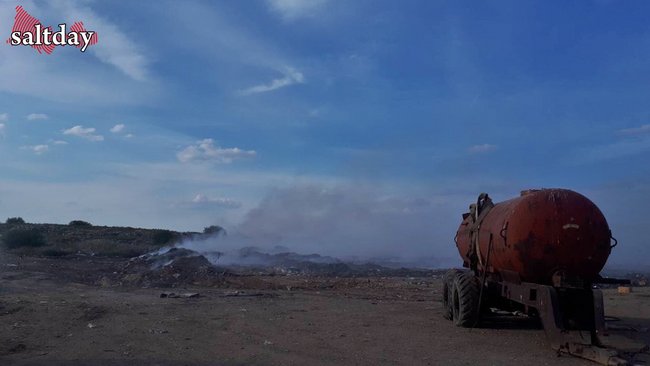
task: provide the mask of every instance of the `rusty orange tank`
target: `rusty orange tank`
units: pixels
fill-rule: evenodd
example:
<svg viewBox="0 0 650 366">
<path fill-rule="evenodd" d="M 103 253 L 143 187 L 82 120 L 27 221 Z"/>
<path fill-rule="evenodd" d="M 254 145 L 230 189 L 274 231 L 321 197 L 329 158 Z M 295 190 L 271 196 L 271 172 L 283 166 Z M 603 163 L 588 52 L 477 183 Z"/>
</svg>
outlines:
<svg viewBox="0 0 650 366">
<path fill-rule="evenodd" d="M 570 190 L 562 189 L 525 190 L 519 197 L 492 205 L 490 200 L 482 216 L 478 213 L 466 214 L 457 232 L 456 244 L 466 267 L 488 268 L 486 272 L 501 275 L 516 273 L 522 281 L 546 284 L 551 284 L 553 275 L 557 274 L 590 282 L 597 278 L 611 252 L 610 240 L 611 234 L 607 221 L 597 206 L 585 196 Z M 488 259 L 488 248 L 492 248 Z M 478 239 L 471 239 L 477 235 Z"/>
</svg>

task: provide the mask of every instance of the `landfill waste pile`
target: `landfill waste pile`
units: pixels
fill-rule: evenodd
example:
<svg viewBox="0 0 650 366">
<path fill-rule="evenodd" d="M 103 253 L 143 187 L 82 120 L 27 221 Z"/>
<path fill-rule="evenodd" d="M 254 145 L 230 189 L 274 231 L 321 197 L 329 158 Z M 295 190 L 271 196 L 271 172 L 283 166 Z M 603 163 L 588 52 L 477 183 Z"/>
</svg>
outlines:
<svg viewBox="0 0 650 366">
<path fill-rule="evenodd" d="M 423 269 L 390 268 L 370 263 L 354 263 L 316 254 L 304 255 L 291 252 L 269 253 L 253 247 L 247 247 L 231 252 L 206 252 L 202 253 L 182 247 L 169 247 L 134 258 L 124 263 L 119 273 L 118 280 L 120 285 L 128 285 L 150 287 L 174 287 L 185 285 L 218 286 L 226 287 L 237 282 L 236 278 L 259 276 L 307 276 L 330 277 L 432 277 L 440 274 L 441 270 Z"/>
</svg>

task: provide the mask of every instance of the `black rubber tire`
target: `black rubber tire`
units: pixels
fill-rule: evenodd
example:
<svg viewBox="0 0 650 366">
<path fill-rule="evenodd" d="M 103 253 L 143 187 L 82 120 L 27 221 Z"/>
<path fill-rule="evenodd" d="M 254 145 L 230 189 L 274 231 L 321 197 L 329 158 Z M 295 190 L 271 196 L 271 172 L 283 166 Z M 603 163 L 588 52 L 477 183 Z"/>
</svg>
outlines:
<svg viewBox="0 0 650 366">
<path fill-rule="evenodd" d="M 454 284 L 452 290 L 453 295 L 451 299 L 453 312 L 453 321 L 456 326 L 470 328 L 476 326 L 479 315 L 479 305 L 480 283 L 479 279 L 474 276 L 472 272 L 461 272 L 454 276 Z"/>
<path fill-rule="evenodd" d="M 453 316 L 453 309 L 451 300 L 453 295 L 453 288 L 455 277 L 458 273 L 462 273 L 462 271 L 455 269 L 451 269 L 444 274 L 442 281 L 442 297 L 443 317 L 448 320 L 452 320 Z"/>
</svg>

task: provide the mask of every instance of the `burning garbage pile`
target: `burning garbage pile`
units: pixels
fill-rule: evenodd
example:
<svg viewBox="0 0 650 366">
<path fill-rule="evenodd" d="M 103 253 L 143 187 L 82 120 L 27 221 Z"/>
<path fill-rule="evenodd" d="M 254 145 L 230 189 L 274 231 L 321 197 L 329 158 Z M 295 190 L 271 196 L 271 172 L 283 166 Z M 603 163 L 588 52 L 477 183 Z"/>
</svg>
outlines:
<svg viewBox="0 0 650 366">
<path fill-rule="evenodd" d="M 225 283 L 225 277 L 232 275 L 226 271 L 215 266 L 204 256 L 192 250 L 181 248 L 166 248 L 166 249 L 136 257 L 127 262 L 122 269 L 120 275 L 120 281 L 122 285 L 130 285 L 146 287 L 175 287 L 181 285 L 217 286 Z"/>
<path fill-rule="evenodd" d="M 238 282 L 237 278 L 255 276 L 308 276 L 331 277 L 430 277 L 438 274 L 439 270 L 392 268 L 370 263 L 357 263 L 347 262 L 331 257 L 315 254 L 305 255 L 287 251 L 280 247 L 267 252 L 255 247 L 245 247 L 225 252 L 213 251 L 199 252 L 182 246 L 169 247 L 134 258 L 125 264 L 119 275 L 121 284 L 150 287 L 175 287 L 185 285 L 216 286 L 227 287 Z"/>
</svg>

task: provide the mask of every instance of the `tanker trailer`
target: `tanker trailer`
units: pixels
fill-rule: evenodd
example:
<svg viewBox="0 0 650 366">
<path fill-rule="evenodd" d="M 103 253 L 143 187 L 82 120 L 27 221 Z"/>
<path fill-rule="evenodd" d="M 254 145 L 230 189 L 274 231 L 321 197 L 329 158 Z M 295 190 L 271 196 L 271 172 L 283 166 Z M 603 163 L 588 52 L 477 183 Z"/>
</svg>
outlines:
<svg viewBox="0 0 650 366">
<path fill-rule="evenodd" d="M 601 338 L 606 335 L 602 292 L 593 286 L 598 283 L 625 283 L 630 281 L 601 278 L 599 274 L 616 244 L 605 218 L 596 205 L 581 194 L 565 189 L 522 190 L 520 197 L 494 204 L 488 194 L 482 193 L 465 214 L 456 234 L 455 241 L 466 271 L 452 270 L 446 273 L 443 280 L 443 312 L 445 317 L 461 327 L 474 327 L 490 307 L 522 312 L 540 318 L 550 345 L 556 350 L 606 364 L 625 364 L 615 351 L 605 347 Z"/>
</svg>

